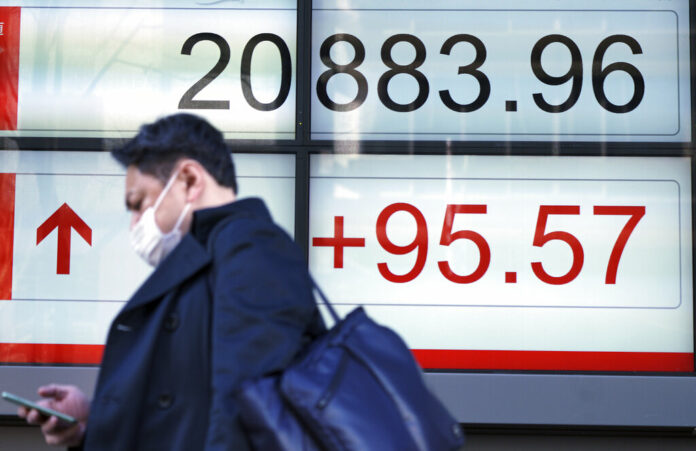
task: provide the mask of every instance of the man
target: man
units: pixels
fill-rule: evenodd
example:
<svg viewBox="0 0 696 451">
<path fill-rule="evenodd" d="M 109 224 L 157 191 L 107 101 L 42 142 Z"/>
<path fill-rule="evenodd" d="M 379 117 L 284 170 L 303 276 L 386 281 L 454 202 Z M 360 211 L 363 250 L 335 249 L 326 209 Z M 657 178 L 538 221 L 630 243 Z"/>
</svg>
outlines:
<svg viewBox="0 0 696 451">
<path fill-rule="evenodd" d="M 52 385 L 39 388 L 43 404 L 79 418 L 78 425 L 67 427 L 54 417 L 44 418 L 37 411 L 20 408 L 19 414 L 33 424 L 40 424 L 48 444 L 103 450 L 145 449 L 150 450 L 248 449 L 233 393 L 244 380 L 282 369 L 311 337 L 322 332 L 324 327 L 313 301 L 311 284 L 301 252 L 286 234 L 274 224 L 260 199 L 236 200 L 236 181 L 231 157 L 220 133 L 202 119 L 186 114 L 176 114 L 142 127 L 138 135 L 126 146 L 113 152 L 113 156 L 126 167 L 126 205 L 131 214 L 131 240 L 136 252 L 157 268 L 112 322 L 92 404 L 76 387 Z"/>
</svg>

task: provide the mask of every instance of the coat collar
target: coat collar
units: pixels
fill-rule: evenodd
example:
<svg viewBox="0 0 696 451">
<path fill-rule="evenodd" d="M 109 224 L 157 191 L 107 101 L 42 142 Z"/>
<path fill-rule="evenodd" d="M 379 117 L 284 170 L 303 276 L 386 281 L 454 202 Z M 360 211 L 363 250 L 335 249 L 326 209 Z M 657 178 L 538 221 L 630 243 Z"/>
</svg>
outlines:
<svg viewBox="0 0 696 451">
<path fill-rule="evenodd" d="M 157 299 L 171 290 L 209 264 L 212 258 L 205 248 L 190 234 L 186 234 L 176 248 L 162 262 L 136 292 L 125 306 L 123 312 L 128 311 Z"/>
<path fill-rule="evenodd" d="M 247 216 L 262 218 L 270 221 L 271 217 L 269 212 L 264 203 L 261 199 L 252 197 L 239 199 L 230 203 L 217 207 L 194 211 L 190 234 L 205 246 L 212 231 L 221 221 Z"/>
</svg>

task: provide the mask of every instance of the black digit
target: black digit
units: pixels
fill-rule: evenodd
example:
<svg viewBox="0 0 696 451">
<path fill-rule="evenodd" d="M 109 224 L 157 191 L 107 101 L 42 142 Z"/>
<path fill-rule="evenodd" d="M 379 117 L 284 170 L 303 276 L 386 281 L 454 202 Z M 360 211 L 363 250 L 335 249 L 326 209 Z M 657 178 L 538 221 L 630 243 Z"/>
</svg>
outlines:
<svg viewBox="0 0 696 451">
<path fill-rule="evenodd" d="M 271 111 L 280 107 L 285 101 L 289 95 L 291 80 L 291 59 L 289 49 L 283 39 L 277 35 L 269 33 L 263 33 L 252 37 L 243 50 L 241 65 L 241 76 L 242 92 L 248 104 L 256 110 L 265 111 Z M 275 99 L 268 103 L 263 103 L 257 100 L 254 95 L 251 86 L 250 75 L 252 55 L 257 45 L 262 42 L 268 41 L 274 44 L 279 50 L 281 61 L 281 80 L 279 93 Z"/>
<path fill-rule="evenodd" d="M 572 78 L 573 81 L 570 94 L 567 100 L 558 105 L 552 105 L 545 101 L 541 93 L 534 93 L 533 98 L 537 106 L 545 112 L 554 113 L 558 113 L 566 111 L 573 107 L 579 98 L 581 92 L 583 75 L 581 54 L 577 45 L 569 38 L 565 36 L 556 34 L 552 34 L 542 38 L 534 45 L 531 55 L 531 66 L 535 75 L 541 82 L 551 85 L 559 85 L 563 84 Z M 569 49 L 572 59 L 570 67 L 567 73 L 561 76 L 553 76 L 548 74 L 543 68 L 541 64 L 541 56 L 546 47 L 552 43 L 560 43 L 564 45 Z"/>
<path fill-rule="evenodd" d="M 327 108 L 334 111 L 344 112 L 351 111 L 357 108 L 365 101 L 368 91 L 368 85 L 365 76 L 360 72 L 355 69 L 361 65 L 365 58 L 365 49 L 361 41 L 355 36 L 348 34 L 335 34 L 327 38 L 322 44 L 320 48 L 320 59 L 329 69 L 322 73 L 318 80 L 316 89 L 319 101 Z M 353 77 L 358 86 L 358 91 L 354 99 L 348 103 L 340 104 L 335 102 L 329 98 L 327 91 L 327 85 L 330 78 L 339 73 L 345 73 Z M 337 64 L 331 59 L 330 54 L 331 47 L 338 42 L 346 42 L 352 45 L 354 49 L 355 55 L 351 62 L 343 65 Z"/>
<path fill-rule="evenodd" d="M 480 90 L 479 94 L 475 100 L 468 104 L 460 104 L 454 101 L 451 96 L 449 90 L 443 90 L 439 91 L 440 98 L 445 105 L 450 109 L 457 112 L 472 112 L 482 107 L 489 98 L 491 90 L 490 82 L 486 75 L 477 69 L 484 63 L 487 55 L 486 49 L 482 41 L 473 35 L 465 34 L 460 34 L 453 36 L 446 40 L 441 49 L 440 54 L 449 55 L 454 45 L 460 42 L 466 42 L 472 44 L 476 52 L 476 56 L 472 64 L 458 67 L 458 74 L 467 74 L 473 76 L 478 82 L 480 86 Z"/>
<path fill-rule="evenodd" d="M 178 107 L 180 109 L 230 109 L 229 101 L 217 100 L 194 100 L 194 96 L 219 76 L 226 67 L 230 60 L 230 47 L 224 38 L 214 33 L 197 33 L 186 40 L 182 47 L 181 54 L 190 55 L 193 47 L 196 43 L 203 41 L 210 41 L 216 44 L 220 51 L 220 57 L 218 61 L 212 69 L 186 91 L 180 100 Z"/>
<path fill-rule="evenodd" d="M 602 41 L 597 48 L 593 58 L 592 73 L 592 83 L 595 96 L 600 105 L 607 110 L 614 113 L 625 113 L 634 110 L 640 103 L 644 95 L 645 87 L 645 83 L 642 75 L 636 67 L 626 62 L 618 62 L 610 64 L 601 70 L 602 60 L 609 46 L 615 43 L 623 43 L 629 46 L 633 54 L 642 54 L 642 49 L 639 43 L 633 38 L 627 35 L 612 35 Z M 614 104 L 607 99 L 604 90 L 604 82 L 607 76 L 613 71 L 623 71 L 629 74 L 633 80 L 634 84 L 634 93 L 629 102 L 624 105 L 618 105 Z"/>
<path fill-rule="evenodd" d="M 408 34 L 398 34 L 390 37 L 385 41 L 381 49 L 381 57 L 384 64 L 391 69 L 387 71 L 380 77 L 378 84 L 378 95 L 383 104 L 388 108 L 394 111 L 401 112 L 409 112 L 420 108 L 425 102 L 429 94 L 429 84 L 425 75 L 416 69 L 424 63 L 426 56 L 426 50 L 424 44 L 416 36 Z M 410 75 L 415 78 L 418 83 L 419 87 L 418 95 L 414 101 L 407 104 L 400 104 L 393 101 L 390 97 L 388 91 L 388 85 L 391 79 L 396 75 L 402 73 Z M 413 62 L 407 65 L 399 65 L 394 62 L 391 53 L 392 48 L 399 42 L 408 42 L 415 48 L 416 54 Z"/>
</svg>

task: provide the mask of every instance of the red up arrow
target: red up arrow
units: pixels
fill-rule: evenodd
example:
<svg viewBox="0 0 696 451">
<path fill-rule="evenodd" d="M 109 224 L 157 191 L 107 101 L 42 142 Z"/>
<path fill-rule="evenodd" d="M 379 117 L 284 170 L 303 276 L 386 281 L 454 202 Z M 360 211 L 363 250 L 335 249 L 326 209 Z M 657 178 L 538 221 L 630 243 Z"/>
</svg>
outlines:
<svg viewBox="0 0 696 451">
<path fill-rule="evenodd" d="M 37 245 L 56 228 L 58 229 L 57 271 L 57 274 L 70 274 L 71 233 L 73 227 L 87 243 L 91 246 L 92 236 L 92 229 L 65 203 L 52 214 L 37 230 Z"/>
</svg>

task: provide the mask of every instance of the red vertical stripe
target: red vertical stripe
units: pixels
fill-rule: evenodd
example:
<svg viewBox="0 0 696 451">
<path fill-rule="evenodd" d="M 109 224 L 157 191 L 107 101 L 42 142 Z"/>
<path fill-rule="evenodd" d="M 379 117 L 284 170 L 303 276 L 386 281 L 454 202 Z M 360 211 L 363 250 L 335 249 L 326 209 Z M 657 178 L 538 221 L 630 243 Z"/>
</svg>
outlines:
<svg viewBox="0 0 696 451">
<path fill-rule="evenodd" d="M 19 62 L 20 29 L 21 11 L 20 7 L 0 7 L 0 121 L 0 130 L 17 130 L 17 125 Z"/>
<path fill-rule="evenodd" d="M 12 297 L 12 279 L 13 257 L 14 227 L 15 199 L 15 183 L 16 179 L 15 174 L 4 174 L 0 173 L 0 300 L 10 300 Z"/>
</svg>

